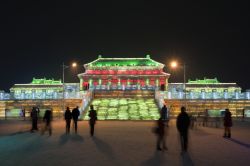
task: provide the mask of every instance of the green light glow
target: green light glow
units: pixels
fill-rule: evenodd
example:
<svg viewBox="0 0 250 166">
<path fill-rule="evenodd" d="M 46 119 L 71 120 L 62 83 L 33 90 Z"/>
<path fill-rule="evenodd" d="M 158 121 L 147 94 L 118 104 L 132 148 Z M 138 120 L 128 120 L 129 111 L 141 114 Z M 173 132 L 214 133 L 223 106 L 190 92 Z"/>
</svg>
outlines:
<svg viewBox="0 0 250 166">
<path fill-rule="evenodd" d="M 98 119 L 101 120 L 157 120 L 159 117 L 159 110 L 153 99 L 149 99 L 137 98 L 139 99 L 131 98 L 121 98 L 117 99 L 113 98 L 106 99 L 102 98 L 104 99 L 94 99 L 92 102 L 93 106 L 94 104 L 94 109 L 97 110 Z M 89 109 L 87 112 L 84 117 L 84 121 L 89 119 L 88 114 Z"/>
<path fill-rule="evenodd" d="M 118 78 L 118 86 L 122 85 L 121 84 L 121 80 L 122 79 Z"/>
<path fill-rule="evenodd" d="M 91 79 L 89 79 L 89 85 L 92 86 L 93 82 L 93 80 Z"/>
<path fill-rule="evenodd" d="M 130 85 L 131 84 L 129 79 L 127 79 L 127 85 Z"/>
<path fill-rule="evenodd" d="M 33 84 L 62 84 L 61 80 L 47 79 L 46 78 L 40 79 L 33 78 L 32 82 L 30 83 Z"/>
<path fill-rule="evenodd" d="M 119 58 L 99 58 L 99 59 L 94 61 L 89 64 L 89 66 L 96 67 L 109 66 L 107 67 L 114 66 L 159 66 L 159 63 L 156 62 L 149 58 L 123 58 L 125 59 Z"/>
<path fill-rule="evenodd" d="M 156 82 L 156 86 L 159 86 L 159 80 L 157 79 L 154 81 Z"/>
<path fill-rule="evenodd" d="M 197 80 L 188 80 L 188 83 L 199 84 L 216 84 L 220 83 L 217 79 L 217 78 L 212 79 L 208 79 L 204 78 L 203 80 L 195 79 Z"/>
</svg>

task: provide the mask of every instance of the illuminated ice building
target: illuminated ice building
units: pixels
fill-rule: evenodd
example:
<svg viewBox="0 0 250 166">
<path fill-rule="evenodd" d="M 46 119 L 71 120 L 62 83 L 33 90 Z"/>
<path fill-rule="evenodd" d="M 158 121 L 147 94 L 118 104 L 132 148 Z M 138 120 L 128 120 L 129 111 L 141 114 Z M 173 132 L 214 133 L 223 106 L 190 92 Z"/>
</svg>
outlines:
<svg viewBox="0 0 250 166">
<path fill-rule="evenodd" d="M 89 104 L 93 104 L 98 113 L 98 120 L 154 120 L 159 118 L 159 111 L 164 102 L 170 110 L 170 116 L 175 117 L 179 112 L 181 106 L 186 106 L 189 113 L 195 115 L 200 115 L 207 109 L 209 112 L 209 116 L 213 117 L 222 116 L 225 108 L 229 108 L 235 117 L 242 117 L 242 110 L 245 109 L 245 116 L 250 117 L 250 91 L 242 92 L 241 88 L 235 83 L 220 83 L 217 78 L 211 79 L 205 78 L 201 80 L 188 80 L 185 84 L 181 83 L 169 83 L 168 81 L 170 74 L 166 72 L 169 69 L 163 70 L 165 65 L 152 59 L 148 55 L 144 58 L 104 58 L 100 56 L 95 60 L 84 65 L 85 71 L 77 75 L 79 79 L 79 83 L 62 83 L 61 80 L 47 79 L 33 79 L 31 83 L 25 84 L 16 84 L 10 88 L 10 94 L 0 90 L 0 117 L 18 117 L 21 109 L 25 109 L 28 113 L 33 106 L 37 106 L 43 111 L 52 108 L 55 116 L 62 117 L 66 105 L 72 108 L 76 106 L 81 106 L 81 119 L 88 119 L 87 113 Z"/>
<path fill-rule="evenodd" d="M 160 89 L 164 90 L 168 83 L 168 79 L 170 74 L 163 72 L 164 65 L 151 59 L 149 55 L 145 58 L 102 58 L 100 55 L 99 58 L 94 61 L 84 65 L 85 69 L 85 73 L 79 74 L 78 76 L 80 80 L 80 89 L 85 90 L 89 88 L 100 90 L 104 89 L 111 90 L 149 90 Z"/>
</svg>

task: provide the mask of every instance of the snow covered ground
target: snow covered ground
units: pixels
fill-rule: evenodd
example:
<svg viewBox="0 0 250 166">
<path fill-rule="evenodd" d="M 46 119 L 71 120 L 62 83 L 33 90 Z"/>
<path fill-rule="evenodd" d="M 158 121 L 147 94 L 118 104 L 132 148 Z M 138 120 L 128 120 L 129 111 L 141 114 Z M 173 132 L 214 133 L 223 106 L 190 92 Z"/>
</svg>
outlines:
<svg viewBox="0 0 250 166">
<path fill-rule="evenodd" d="M 20 166 L 39 166 L 52 165 L 54 166 L 71 165 L 75 166 L 80 165 L 93 165 L 97 166 L 102 165 L 116 166 L 129 165 L 212 165 L 249 165 L 250 161 L 250 122 L 234 122 L 234 126 L 232 129 L 232 139 L 226 139 L 222 137 L 223 133 L 223 128 L 198 127 L 189 131 L 189 152 L 183 155 L 180 154 L 180 148 L 179 137 L 175 125 L 175 120 L 170 121 L 170 126 L 167 132 L 167 139 L 168 151 L 162 152 L 156 150 L 156 137 L 152 132 L 152 128 L 156 123 L 152 121 L 98 121 L 96 127 L 96 134 L 94 138 L 89 137 L 89 128 L 87 120 L 79 122 L 78 134 L 75 134 L 72 130 L 70 135 L 65 135 L 65 123 L 61 120 L 57 120 L 53 122 L 53 132 L 52 136 L 48 136 L 48 132 L 44 135 L 40 135 L 40 132 L 32 133 L 29 132 L 30 126 L 30 121 L 12 120 L 0 120 L 0 166 L 7 166 L 11 165 Z"/>
</svg>

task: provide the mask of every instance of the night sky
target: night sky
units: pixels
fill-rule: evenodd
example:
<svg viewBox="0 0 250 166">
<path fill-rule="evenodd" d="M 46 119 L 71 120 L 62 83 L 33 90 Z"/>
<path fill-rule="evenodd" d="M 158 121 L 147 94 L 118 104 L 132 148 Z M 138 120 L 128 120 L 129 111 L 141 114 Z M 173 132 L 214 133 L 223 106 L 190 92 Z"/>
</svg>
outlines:
<svg viewBox="0 0 250 166">
<path fill-rule="evenodd" d="M 0 7 L 0 54 L 1 58 L 0 73 L 0 90 L 8 91 L 11 86 L 16 83 L 30 83 L 33 77 L 40 78 L 49 78 L 62 79 L 62 63 L 69 64 L 74 61 L 81 65 L 96 59 L 100 53 L 104 57 L 144 57 L 149 53 L 153 59 L 167 65 L 173 58 L 187 64 L 187 78 L 193 79 L 206 77 L 211 78 L 217 77 L 220 82 L 236 82 L 244 89 L 250 89 L 250 5 L 248 1 L 198 1 L 194 3 L 190 1 L 152 1 L 147 0 L 101 1 L 61 1 L 28 1 L 12 0 L 1 2 Z M 65 69 L 65 82 L 79 82 L 76 74 L 84 71 L 82 66 L 75 69 Z M 167 68 L 172 75 L 169 82 L 183 82 L 183 70 L 171 71 Z"/>
</svg>

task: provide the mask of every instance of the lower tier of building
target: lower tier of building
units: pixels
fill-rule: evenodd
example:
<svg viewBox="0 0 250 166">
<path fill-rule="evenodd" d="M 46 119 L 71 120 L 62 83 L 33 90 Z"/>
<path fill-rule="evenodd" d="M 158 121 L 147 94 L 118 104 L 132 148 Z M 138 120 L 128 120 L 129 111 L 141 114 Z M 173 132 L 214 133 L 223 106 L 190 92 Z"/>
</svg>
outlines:
<svg viewBox="0 0 250 166">
<path fill-rule="evenodd" d="M 208 111 L 209 116 L 214 117 L 219 117 L 223 116 L 223 112 L 227 107 L 231 112 L 233 117 L 242 117 L 243 115 L 246 117 L 250 117 L 250 100 L 171 100 L 165 99 L 164 101 L 169 109 L 169 113 L 171 117 L 176 117 L 180 112 L 180 108 L 186 105 L 187 111 L 190 115 L 197 116 L 204 116 L 205 111 Z M 42 117 L 46 109 L 52 109 L 54 117 L 63 117 L 64 111 L 66 107 L 70 107 L 72 109 L 77 106 L 79 106 L 82 114 L 86 110 L 91 101 L 87 101 L 83 99 L 68 99 L 66 100 L 14 100 L 0 101 L 0 118 L 17 118 L 22 115 L 21 111 L 25 109 L 26 117 L 30 117 L 30 112 L 33 107 L 38 107 L 40 110 L 40 116 Z M 114 108 L 110 105 L 111 100 L 107 101 L 105 100 L 107 107 L 106 112 L 108 115 L 109 110 L 115 110 L 109 108 Z M 111 98 L 114 104 L 116 99 L 118 101 L 122 98 L 110 96 L 110 100 Z M 140 97 L 136 99 L 142 99 L 138 101 L 140 102 L 146 102 L 146 100 L 140 96 Z M 108 99 L 109 97 L 102 98 L 104 97 L 99 96 L 95 98 L 104 99 Z M 148 97 L 149 100 L 153 100 L 157 103 L 155 99 L 151 97 Z M 149 106 L 147 111 L 150 113 L 151 109 Z M 160 112 L 160 107 L 158 104 L 157 108 Z M 99 100 L 99 105 L 104 100 Z M 131 99 L 130 101 L 137 102 L 136 100 Z M 141 117 L 137 120 L 143 120 Z M 138 107 L 137 109 L 143 109 Z M 105 119 L 110 119 L 108 118 L 102 118 Z M 154 118 L 150 120 L 154 120 Z M 97 110 L 98 113 L 98 107 Z"/>
</svg>

